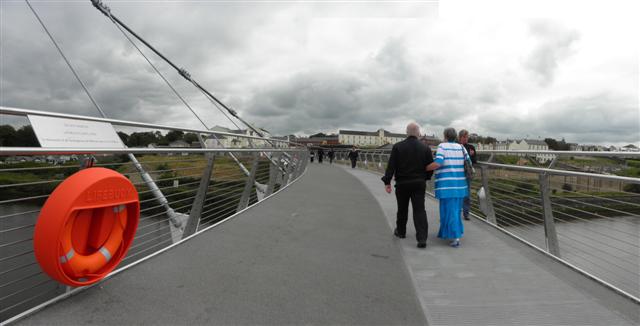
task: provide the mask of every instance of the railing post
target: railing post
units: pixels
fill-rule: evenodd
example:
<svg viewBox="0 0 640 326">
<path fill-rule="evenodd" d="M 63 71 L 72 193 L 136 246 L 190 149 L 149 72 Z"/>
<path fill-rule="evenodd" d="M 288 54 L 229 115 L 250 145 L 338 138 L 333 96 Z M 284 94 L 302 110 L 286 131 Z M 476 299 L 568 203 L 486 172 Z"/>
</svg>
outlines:
<svg viewBox="0 0 640 326">
<path fill-rule="evenodd" d="M 553 211 L 552 211 L 549 187 L 549 174 L 543 173 L 539 175 L 540 194 L 541 193 L 544 228 L 547 251 L 556 257 L 560 257 L 559 245 L 554 220 Z"/>
<path fill-rule="evenodd" d="M 272 194 L 274 190 L 277 176 L 278 176 L 279 169 L 279 165 L 281 161 L 281 154 L 276 154 L 271 156 L 276 158 L 275 159 L 275 160 L 278 165 L 274 164 L 270 164 L 269 179 L 269 181 L 267 187 L 265 196 L 268 196 Z"/>
<path fill-rule="evenodd" d="M 252 187 L 253 187 L 260 159 L 259 155 L 254 155 L 254 159 L 249 176 L 247 178 L 242 195 L 238 204 L 237 211 L 238 212 L 244 209 L 248 206 Z"/>
<path fill-rule="evenodd" d="M 482 182 L 485 194 L 485 198 L 487 209 L 486 216 L 488 222 L 492 224 L 497 225 L 497 221 L 491 197 L 489 186 L 489 182 L 488 167 L 484 166 L 481 166 Z"/>
<path fill-rule="evenodd" d="M 209 187 L 212 173 L 213 172 L 215 156 L 212 152 L 211 154 L 206 154 L 207 160 L 207 165 L 204 170 L 202 176 L 197 193 L 195 198 L 186 224 L 183 231 L 182 238 L 183 239 L 195 233 L 197 230 L 201 216 L 202 210 L 206 196 L 207 191 Z"/>
</svg>

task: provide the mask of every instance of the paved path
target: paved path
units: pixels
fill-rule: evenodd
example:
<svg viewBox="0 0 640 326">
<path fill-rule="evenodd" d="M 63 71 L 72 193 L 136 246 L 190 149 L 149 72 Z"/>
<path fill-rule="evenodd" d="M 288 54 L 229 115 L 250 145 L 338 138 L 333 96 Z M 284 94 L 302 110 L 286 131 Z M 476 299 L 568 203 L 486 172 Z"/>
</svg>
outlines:
<svg viewBox="0 0 640 326">
<path fill-rule="evenodd" d="M 640 325 L 640 306 L 631 303 L 583 276 L 479 220 L 465 221 L 465 234 L 460 248 L 451 248 L 446 241 L 437 238 L 439 223 L 437 200 L 428 197 L 426 204 L 429 223 L 429 234 L 427 250 L 416 249 L 415 232 L 410 215 L 406 240 L 395 240 L 401 244 L 406 262 L 415 280 L 420 300 L 430 325 Z M 385 193 L 379 174 L 339 165 L 345 170 L 357 177 L 374 196 L 384 211 L 389 225 L 389 233 L 395 226 L 396 205 L 394 196 Z"/>
<path fill-rule="evenodd" d="M 303 178 L 267 201 L 261 203 L 237 217 L 183 244 L 113 277 L 102 284 L 52 306 L 25 320 L 21 324 L 73 325 L 88 324 L 212 324 L 277 325 L 306 324 L 329 325 L 424 325 L 426 321 L 399 246 L 390 239 L 387 224 L 383 213 L 373 197 L 354 176 L 335 167 L 313 165 Z"/>
<path fill-rule="evenodd" d="M 430 231 L 427 250 L 417 250 L 410 225 L 407 239 L 399 240 L 390 235 L 395 217 L 395 196 L 385 194 L 379 176 L 368 172 L 335 166 L 312 164 L 304 177 L 281 193 L 228 222 L 108 280 L 98 287 L 92 288 L 22 321 L 25 324 L 221 324 L 409 325 L 415 324 L 448 325 L 631 325 L 640 323 L 637 306 L 478 220 L 467 223 L 461 249 L 451 248 L 437 238 L 437 201 L 427 200 Z"/>
</svg>

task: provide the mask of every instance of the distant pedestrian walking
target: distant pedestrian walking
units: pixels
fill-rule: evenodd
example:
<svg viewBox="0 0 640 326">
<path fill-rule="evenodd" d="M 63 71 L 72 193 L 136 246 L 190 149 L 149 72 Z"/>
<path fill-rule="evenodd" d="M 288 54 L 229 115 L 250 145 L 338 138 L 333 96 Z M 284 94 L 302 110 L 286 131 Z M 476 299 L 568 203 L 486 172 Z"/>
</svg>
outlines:
<svg viewBox="0 0 640 326">
<path fill-rule="evenodd" d="M 315 155 L 314 151 L 310 151 L 310 162 L 313 163 L 314 161 Z"/>
<path fill-rule="evenodd" d="M 355 146 L 349 151 L 348 156 L 351 162 L 351 167 L 354 168 L 356 167 L 357 162 L 359 154 Z"/>
<path fill-rule="evenodd" d="M 469 137 L 469 133 L 466 129 L 461 129 L 458 134 L 458 142 L 463 145 L 469 155 L 469 156 L 473 166 L 477 163 L 476 153 L 476 149 L 473 145 L 468 143 Z M 471 185 L 472 179 L 467 179 L 467 185 L 469 190 L 469 194 L 463 199 L 463 205 L 462 209 L 463 211 L 463 216 L 465 220 L 469 220 L 470 202 L 470 197 Z"/>
<path fill-rule="evenodd" d="M 317 150 L 318 154 L 318 163 L 322 163 L 323 161 L 324 156 L 324 152 L 322 148 L 321 148 Z"/>
<path fill-rule="evenodd" d="M 335 156 L 335 152 L 334 152 L 333 148 L 331 148 L 328 153 L 327 155 L 329 159 L 330 164 L 332 164 L 333 160 Z"/>
<path fill-rule="evenodd" d="M 456 138 L 456 133 L 454 128 L 446 128 L 444 131 L 444 138 L 446 142 L 441 143 L 438 147 L 434 162 L 427 167 L 428 171 L 435 170 L 435 197 L 439 199 L 440 223 L 439 238 L 451 240 L 450 245 L 457 248 L 460 244 L 460 238 L 464 235 L 464 230 L 461 217 L 461 211 L 463 199 L 468 196 L 468 188 L 464 170 L 464 160 L 470 160 L 469 156 L 463 146 L 455 142 Z"/>
<path fill-rule="evenodd" d="M 393 145 L 385 174 L 382 178 L 387 193 L 391 193 L 391 180 L 395 175 L 395 193 L 397 201 L 397 210 L 396 227 L 393 234 L 399 238 L 406 238 L 406 226 L 408 218 L 408 206 L 410 200 L 413 211 L 413 220 L 416 231 L 417 248 L 426 248 L 428 225 L 425 207 L 425 200 L 426 180 L 430 179 L 431 173 L 425 169 L 433 160 L 430 148 L 421 143 L 417 138 L 420 134 L 420 127 L 415 123 L 410 123 L 406 130 L 408 138 Z"/>
</svg>

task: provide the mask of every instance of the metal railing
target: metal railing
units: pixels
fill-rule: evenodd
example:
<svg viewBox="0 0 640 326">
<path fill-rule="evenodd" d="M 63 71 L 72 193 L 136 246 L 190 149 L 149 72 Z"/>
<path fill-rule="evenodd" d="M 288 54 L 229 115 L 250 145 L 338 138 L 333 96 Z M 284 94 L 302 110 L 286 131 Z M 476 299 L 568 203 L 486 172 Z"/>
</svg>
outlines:
<svg viewBox="0 0 640 326">
<path fill-rule="evenodd" d="M 640 172 L 640 153 L 624 152 L 525 151 L 478 151 L 479 161 L 471 188 L 471 212 L 478 218 L 554 257 L 580 272 L 606 285 L 628 298 L 640 303 L 640 178 L 625 176 Z M 390 154 L 389 150 L 360 150 L 357 167 L 383 174 Z M 339 163 L 350 164 L 343 150 L 335 153 Z M 432 192 L 433 185 L 433 181 L 427 183 L 427 192 Z M 540 157 L 551 158 L 551 161 L 541 162 Z"/>
<path fill-rule="evenodd" d="M 121 271 L 209 229 L 276 193 L 299 178 L 305 172 L 308 159 L 308 150 L 295 144 L 276 139 L 269 140 L 278 146 L 255 148 L 133 148 L 111 149 L 87 148 L 28 148 L 0 147 L 0 270 L 0 321 L 11 321 L 78 291 L 61 285 L 42 272 L 33 253 L 33 233 L 40 209 L 56 186 L 81 168 L 81 162 L 90 156 L 97 162 L 93 165 L 114 170 L 128 177 L 138 191 L 141 204 L 140 222 L 133 242 L 127 255 L 114 273 Z M 1 113 L 38 115 L 107 122 L 115 126 L 128 126 L 158 130 L 177 130 L 205 135 L 225 133 L 116 120 L 2 108 Z M 259 140 L 264 138 L 230 134 L 234 137 L 243 137 Z M 136 163 L 132 161 L 130 154 L 136 154 Z"/>
</svg>

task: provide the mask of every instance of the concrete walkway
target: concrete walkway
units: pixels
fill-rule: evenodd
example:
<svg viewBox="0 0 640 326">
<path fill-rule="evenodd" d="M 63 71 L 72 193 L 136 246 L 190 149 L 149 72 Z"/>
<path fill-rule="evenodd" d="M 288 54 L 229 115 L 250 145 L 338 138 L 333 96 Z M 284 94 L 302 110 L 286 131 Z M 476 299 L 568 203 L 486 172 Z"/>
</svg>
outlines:
<svg viewBox="0 0 640 326">
<path fill-rule="evenodd" d="M 396 239 L 391 235 L 395 218 L 395 198 L 384 192 L 379 176 L 369 172 L 336 166 L 312 164 L 304 177 L 281 193 L 251 209 L 230 221 L 116 276 L 100 285 L 50 307 L 21 322 L 25 324 L 232 324 L 252 325 L 256 324 L 379 325 L 580 325 L 638 325 L 638 306 L 478 220 L 466 224 L 462 247 L 455 250 L 435 237 L 438 227 L 437 202 L 430 198 L 427 202 L 430 230 L 427 250 L 417 249 L 411 221 L 406 240 Z"/>
<path fill-rule="evenodd" d="M 396 241 L 401 244 L 406 262 L 415 280 L 420 300 L 430 325 L 640 325 L 640 307 L 587 278 L 479 220 L 465 221 L 465 234 L 460 248 L 451 248 L 446 241 L 437 238 L 439 224 L 438 201 L 428 196 L 426 204 L 429 224 L 428 250 L 417 249 L 412 219 L 410 214 L 406 239 Z M 389 233 L 395 226 L 396 204 L 394 195 L 386 194 L 379 175 L 371 172 L 338 165 L 343 169 L 356 176 L 374 196 L 385 213 L 389 226 Z"/>
<path fill-rule="evenodd" d="M 187 325 L 204 324 L 247 325 L 293 325 L 306 324 L 329 325 L 424 325 L 426 321 L 399 246 L 391 240 L 384 214 L 373 197 L 354 176 L 335 167 L 312 165 L 305 176 L 282 192 L 231 220 L 183 244 L 113 277 L 97 287 L 92 288 L 48 308 L 21 322 L 26 325 L 142 324 Z"/>
</svg>

